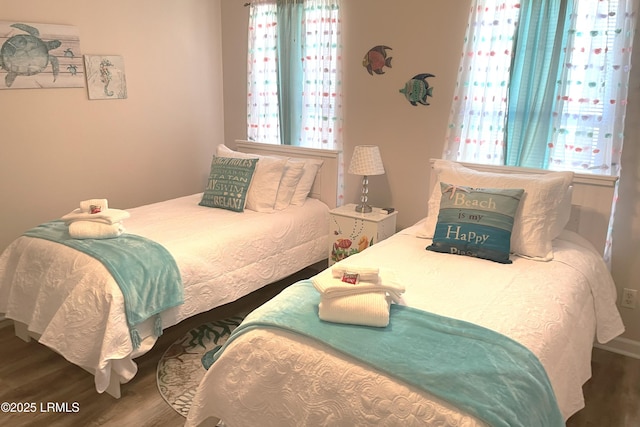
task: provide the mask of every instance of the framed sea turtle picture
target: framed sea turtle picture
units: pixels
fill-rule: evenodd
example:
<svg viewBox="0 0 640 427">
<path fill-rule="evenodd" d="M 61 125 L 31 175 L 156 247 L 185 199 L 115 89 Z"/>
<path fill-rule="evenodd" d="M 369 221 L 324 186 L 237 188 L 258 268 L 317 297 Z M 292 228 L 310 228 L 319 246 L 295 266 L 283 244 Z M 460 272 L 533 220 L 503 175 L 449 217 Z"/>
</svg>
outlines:
<svg viewBox="0 0 640 427">
<path fill-rule="evenodd" d="M 86 74 L 88 95 L 90 99 L 94 100 L 99 99 L 127 99 L 127 91 L 123 57 L 115 55 L 108 56 L 98 55 L 84 55 Z"/>
<path fill-rule="evenodd" d="M 49 88 L 59 88 L 84 87 L 84 66 L 80 49 L 79 31 L 75 26 L 8 21 L 0 21 L 0 89 Z"/>
</svg>

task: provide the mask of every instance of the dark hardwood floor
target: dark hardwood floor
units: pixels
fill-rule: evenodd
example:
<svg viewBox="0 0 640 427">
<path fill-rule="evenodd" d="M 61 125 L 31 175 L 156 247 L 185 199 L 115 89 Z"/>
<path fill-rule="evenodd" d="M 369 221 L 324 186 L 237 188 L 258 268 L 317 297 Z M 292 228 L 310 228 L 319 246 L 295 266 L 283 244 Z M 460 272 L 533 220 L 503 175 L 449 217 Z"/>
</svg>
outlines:
<svg viewBox="0 0 640 427">
<path fill-rule="evenodd" d="M 12 327 L 0 328 L 0 402 L 12 402 L 16 404 L 36 404 L 36 413 L 0 413 L 0 426 L 18 427 L 25 426 L 39 426 L 80 427 L 90 426 L 139 427 L 148 426 L 169 427 L 182 426 L 185 420 L 166 404 L 157 391 L 156 380 L 156 366 L 163 352 L 176 340 L 181 337 L 190 329 L 208 320 L 220 319 L 253 308 L 271 298 L 290 283 L 316 273 L 312 271 L 304 271 L 294 277 L 269 286 L 238 301 L 187 320 L 165 331 L 151 351 L 136 360 L 140 371 L 131 382 L 122 386 L 122 396 L 118 401 L 107 394 L 99 394 L 95 391 L 93 377 L 35 341 L 26 343 L 14 336 Z M 585 386 L 586 408 L 573 416 L 566 424 L 570 427 L 631 427 L 640 426 L 640 360 L 623 356 L 594 348 L 593 357 L 593 377 Z M 68 413 L 47 412 L 48 402 L 67 405 Z"/>
</svg>

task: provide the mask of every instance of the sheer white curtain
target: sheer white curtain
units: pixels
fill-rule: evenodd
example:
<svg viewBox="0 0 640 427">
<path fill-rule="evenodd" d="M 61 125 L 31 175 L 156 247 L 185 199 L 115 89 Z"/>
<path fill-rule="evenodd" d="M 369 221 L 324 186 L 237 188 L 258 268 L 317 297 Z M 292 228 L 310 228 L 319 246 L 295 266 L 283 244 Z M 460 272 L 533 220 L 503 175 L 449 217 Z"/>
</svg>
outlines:
<svg viewBox="0 0 640 427">
<path fill-rule="evenodd" d="M 471 6 L 455 91 L 450 113 L 450 118 L 443 157 L 447 159 L 488 164 L 504 164 L 506 114 L 507 112 L 509 73 L 520 4 L 520 0 L 475 0 Z"/>
<path fill-rule="evenodd" d="M 342 148 L 342 55 L 341 26 L 338 0 L 313 0 L 304 2 L 304 12 L 303 32 L 306 36 L 303 48 L 303 63 L 302 114 L 301 135 L 299 145 L 318 148 Z"/>
<path fill-rule="evenodd" d="M 248 139 L 256 141 L 280 144 L 278 88 L 277 41 L 277 15 L 276 2 L 272 0 L 254 0 L 250 8 L 248 35 L 248 67 L 247 86 L 248 93 L 247 104 L 247 123 Z"/>
<path fill-rule="evenodd" d="M 553 136 L 549 143 L 550 169 L 618 175 L 623 144 L 633 37 L 638 9 L 638 0 L 574 1 L 574 9 L 570 19 L 568 43 L 565 48 L 567 57 L 559 79 L 560 92 L 553 114 Z"/>
</svg>

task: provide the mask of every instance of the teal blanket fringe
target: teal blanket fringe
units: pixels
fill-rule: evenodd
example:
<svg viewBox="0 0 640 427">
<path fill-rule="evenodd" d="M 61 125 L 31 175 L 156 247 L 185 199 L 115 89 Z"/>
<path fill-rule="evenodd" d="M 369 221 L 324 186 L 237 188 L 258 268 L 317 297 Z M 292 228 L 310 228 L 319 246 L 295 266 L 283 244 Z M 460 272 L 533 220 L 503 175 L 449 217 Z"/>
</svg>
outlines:
<svg viewBox="0 0 640 427">
<path fill-rule="evenodd" d="M 144 237 L 126 233 L 116 238 L 106 239 L 75 239 L 70 237 L 67 226 L 60 220 L 54 220 L 40 225 L 25 232 L 24 235 L 48 240 L 65 245 L 92 256 L 103 264 L 114 278 L 123 293 L 126 316 L 134 349 L 139 347 L 141 339 L 136 326 L 155 315 L 154 332 L 156 336 L 162 335 L 162 325 L 159 313 L 167 309 L 183 303 L 183 288 L 180 273 L 175 261 L 169 252 L 161 245 Z"/>
<path fill-rule="evenodd" d="M 318 318 L 319 293 L 310 281 L 302 281 L 287 288 L 278 296 L 252 312 L 239 327 L 235 329 L 226 343 L 214 356 L 215 361 L 233 340 L 245 332 L 257 328 L 273 328 L 286 330 L 316 339 L 339 351 L 409 384 L 431 393 L 492 426 L 499 427 L 552 427 L 565 425 L 546 372 L 535 355 L 519 343 L 501 334 L 470 323 L 437 315 L 408 307 L 392 304 L 389 327 L 381 328 L 324 322 Z"/>
</svg>

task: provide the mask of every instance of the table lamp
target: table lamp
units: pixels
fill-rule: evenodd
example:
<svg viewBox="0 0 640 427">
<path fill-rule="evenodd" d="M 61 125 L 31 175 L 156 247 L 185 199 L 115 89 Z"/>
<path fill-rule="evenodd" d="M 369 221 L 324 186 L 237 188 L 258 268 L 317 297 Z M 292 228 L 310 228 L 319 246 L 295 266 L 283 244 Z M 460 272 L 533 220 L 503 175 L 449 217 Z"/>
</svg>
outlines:
<svg viewBox="0 0 640 427">
<path fill-rule="evenodd" d="M 380 152 L 378 146 L 372 145 L 359 145 L 354 148 L 354 152 L 349 167 L 348 174 L 363 175 L 362 184 L 362 192 L 360 201 L 361 203 L 355 207 L 356 212 L 366 213 L 371 212 L 372 208 L 367 204 L 368 198 L 368 176 L 375 175 L 380 175 L 385 173 Z"/>
</svg>

